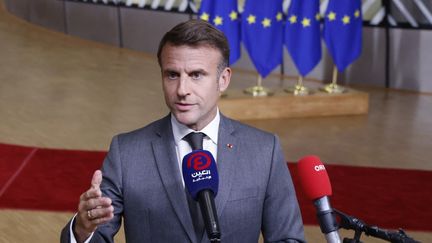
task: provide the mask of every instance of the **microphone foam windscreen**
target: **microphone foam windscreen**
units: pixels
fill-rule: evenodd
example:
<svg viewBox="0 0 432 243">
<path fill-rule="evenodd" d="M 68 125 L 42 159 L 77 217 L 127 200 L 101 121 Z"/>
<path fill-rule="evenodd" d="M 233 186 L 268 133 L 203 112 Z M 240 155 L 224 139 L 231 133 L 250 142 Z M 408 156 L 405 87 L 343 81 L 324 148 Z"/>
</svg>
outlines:
<svg viewBox="0 0 432 243">
<path fill-rule="evenodd" d="M 330 181 L 325 167 L 318 157 L 313 155 L 309 155 L 300 159 L 297 166 L 300 179 L 303 188 L 305 193 L 309 199 L 314 200 L 320 198 L 324 196 L 328 196 L 332 195 L 332 190 Z"/>
<path fill-rule="evenodd" d="M 212 155 L 209 151 L 203 150 L 195 150 L 183 157 L 182 165 L 183 177 L 185 184 L 185 186 L 191 195 L 194 200 L 197 200 L 198 193 L 203 190 L 211 190 L 216 197 L 218 190 L 218 185 L 219 181 L 216 163 Z"/>
</svg>

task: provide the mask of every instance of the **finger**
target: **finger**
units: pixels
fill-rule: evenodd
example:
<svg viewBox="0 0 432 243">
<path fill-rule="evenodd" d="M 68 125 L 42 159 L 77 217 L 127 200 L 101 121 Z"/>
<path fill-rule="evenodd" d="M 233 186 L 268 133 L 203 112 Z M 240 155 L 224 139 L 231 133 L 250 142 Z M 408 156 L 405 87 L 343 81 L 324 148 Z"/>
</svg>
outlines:
<svg viewBox="0 0 432 243">
<path fill-rule="evenodd" d="M 98 225 L 104 223 L 108 221 L 114 217 L 114 210 L 113 206 L 109 205 L 111 206 L 97 208 L 88 210 L 83 209 L 79 211 L 77 219 L 77 224 L 78 224 L 89 232 L 91 232 L 95 230 Z"/>
<path fill-rule="evenodd" d="M 88 216 L 90 221 L 94 221 L 96 219 L 104 218 L 108 218 L 112 216 L 114 211 L 114 210 L 113 206 L 108 206 L 108 207 L 92 209 L 91 211 L 90 209 L 88 214 L 87 212 L 87 216 Z"/>
<path fill-rule="evenodd" d="M 90 221 L 94 226 L 98 226 L 105 223 L 109 222 L 114 216 L 114 214 L 112 213 L 110 214 L 105 217 L 95 218 L 95 219 Z"/>
<path fill-rule="evenodd" d="M 79 205 L 78 206 L 78 212 L 82 215 L 86 215 L 87 211 L 98 208 L 105 208 L 111 206 L 112 202 L 110 198 L 104 197 L 100 197 L 102 198 L 97 198 L 84 201 L 80 201 Z"/>
<path fill-rule="evenodd" d="M 100 170 L 96 170 L 93 175 L 91 183 L 91 188 L 94 189 L 99 189 L 100 187 L 100 185 L 102 181 L 102 172 Z"/>
<path fill-rule="evenodd" d="M 96 198 L 90 199 L 84 203 L 83 208 L 85 211 L 97 208 L 105 208 L 111 206 L 112 201 L 111 200 L 110 198 L 106 197 L 102 197 L 100 198 Z"/>
<path fill-rule="evenodd" d="M 98 198 L 102 196 L 102 193 L 100 189 L 93 189 L 91 188 L 85 192 L 80 196 L 80 200 L 82 201 L 86 201 L 93 198 Z"/>
</svg>

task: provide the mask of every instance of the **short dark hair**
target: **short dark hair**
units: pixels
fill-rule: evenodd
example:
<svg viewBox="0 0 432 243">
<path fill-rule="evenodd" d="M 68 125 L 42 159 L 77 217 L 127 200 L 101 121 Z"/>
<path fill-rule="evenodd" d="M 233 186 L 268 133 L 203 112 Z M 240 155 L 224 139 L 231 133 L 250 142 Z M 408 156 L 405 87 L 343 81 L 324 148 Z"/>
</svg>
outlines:
<svg viewBox="0 0 432 243">
<path fill-rule="evenodd" d="M 222 59 L 218 66 L 218 71 L 222 72 L 221 71 L 225 68 L 229 66 L 229 54 L 230 56 L 229 45 L 226 36 L 219 30 L 207 22 L 202 20 L 197 20 L 193 19 L 179 24 L 174 27 L 164 35 L 159 44 L 157 55 L 159 65 L 161 66 L 161 54 L 163 47 L 167 44 L 175 46 L 179 46 L 184 45 L 194 47 L 203 46 L 207 45 L 216 49 L 221 53 Z"/>
</svg>

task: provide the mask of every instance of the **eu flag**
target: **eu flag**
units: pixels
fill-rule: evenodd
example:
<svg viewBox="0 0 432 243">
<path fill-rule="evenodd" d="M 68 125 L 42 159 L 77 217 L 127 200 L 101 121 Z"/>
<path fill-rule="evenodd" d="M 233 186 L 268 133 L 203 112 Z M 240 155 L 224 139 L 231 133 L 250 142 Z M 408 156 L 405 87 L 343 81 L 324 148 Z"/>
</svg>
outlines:
<svg viewBox="0 0 432 243">
<path fill-rule="evenodd" d="M 319 0 L 292 0 L 288 11 L 285 29 L 285 43 L 290 54 L 301 76 L 306 76 L 319 62 L 321 58 L 321 46 L 320 23 L 321 16 L 319 12 L 320 2 Z"/>
<path fill-rule="evenodd" d="M 252 61 L 258 72 L 262 77 L 266 77 L 270 72 L 282 62 L 283 44 L 283 25 L 282 0 L 273 0 L 269 1 L 257 0 L 246 0 L 244 10 L 242 14 L 242 39 Z"/>
<path fill-rule="evenodd" d="M 235 63 L 240 57 L 240 16 L 238 12 L 237 0 L 202 0 L 198 15 L 200 19 L 207 21 L 223 32 L 226 36 L 228 40 L 230 48 L 230 64 Z"/>
<path fill-rule="evenodd" d="M 362 25 L 361 4 L 361 0 L 330 0 L 326 12 L 324 26 L 324 38 L 328 49 L 338 70 L 341 72 L 350 64 L 360 56 L 362 48 Z"/>
</svg>

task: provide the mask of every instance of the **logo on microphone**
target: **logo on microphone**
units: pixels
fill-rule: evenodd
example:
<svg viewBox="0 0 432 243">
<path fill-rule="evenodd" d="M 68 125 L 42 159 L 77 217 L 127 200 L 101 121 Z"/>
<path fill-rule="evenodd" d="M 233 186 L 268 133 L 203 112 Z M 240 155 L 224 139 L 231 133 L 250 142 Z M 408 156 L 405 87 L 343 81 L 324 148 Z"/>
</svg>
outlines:
<svg viewBox="0 0 432 243">
<path fill-rule="evenodd" d="M 191 153 L 186 162 L 186 166 L 188 170 L 192 170 L 190 175 L 193 183 L 198 182 L 203 180 L 212 179 L 211 171 L 210 167 L 212 162 L 212 158 L 210 152 L 198 151 Z"/>
<path fill-rule="evenodd" d="M 218 189 L 218 176 L 216 164 L 212 154 L 206 150 L 196 150 L 184 156 L 182 163 L 182 169 L 185 186 L 194 199 L 196 200 L 199 191 L 206 189 L 211 190 L 216 196 Z"/>
<path fill-rule="evenodd" d="M 210 156 L 206 153 L 202 152 L 196 152 L 189 157 L 187 161 L 187 167 L 189 170 L 192 166 L 194 170 L 199 171 L 209 168 L 210 164 L 211 164 L 211 160 Z"/>
<path fill-rule="evenodd" d="M 324 165 L 320 164 L 322 165 L 318 165 L 314 166 L 314 170 L 318 172 L 321 171 L 326 170 Z"/>
</svg>

